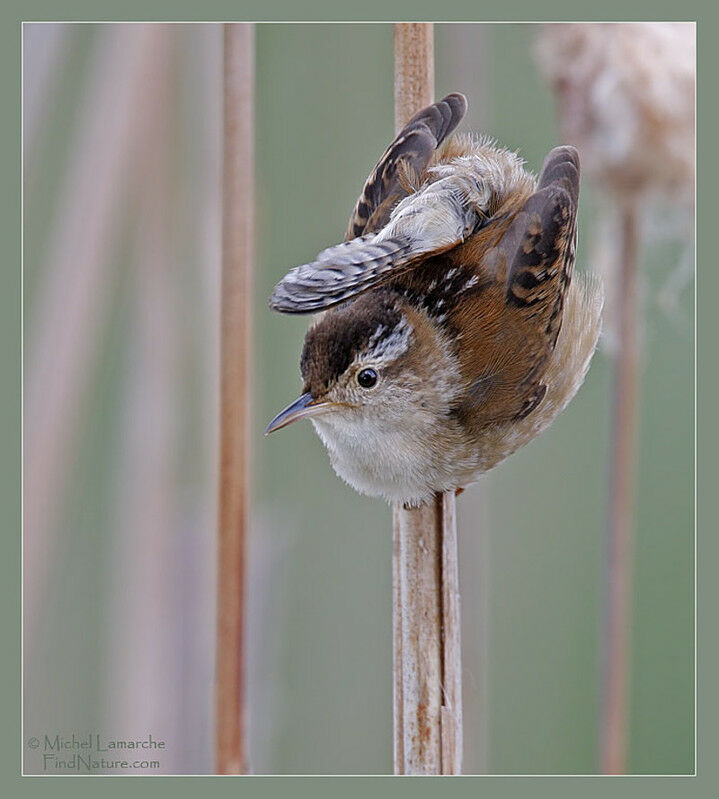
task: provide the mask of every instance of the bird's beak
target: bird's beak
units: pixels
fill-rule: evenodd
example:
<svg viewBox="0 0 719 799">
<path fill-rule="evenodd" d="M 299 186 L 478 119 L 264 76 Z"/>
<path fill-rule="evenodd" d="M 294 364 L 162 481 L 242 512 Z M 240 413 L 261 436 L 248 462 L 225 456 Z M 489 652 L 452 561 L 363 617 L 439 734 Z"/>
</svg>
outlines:
<svg viewBox="0 0 719 799">
<path fill-rule="evenodd" d="M 309 392 L 303 394 L 279 413 L 269 424 L 265 432 L 265 436 L 288 425 L 296 421 L 321 414 L 326 412 L 336 405 L 335 403 L 315 400 Z"/>
</svg>

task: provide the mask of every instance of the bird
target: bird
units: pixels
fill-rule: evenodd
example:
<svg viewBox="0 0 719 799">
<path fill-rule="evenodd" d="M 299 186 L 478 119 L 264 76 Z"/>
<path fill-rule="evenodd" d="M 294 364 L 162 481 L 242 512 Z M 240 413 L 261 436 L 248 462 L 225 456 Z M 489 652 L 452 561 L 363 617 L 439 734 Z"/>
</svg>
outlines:
<svg viewBox="0 0 719 799">
<path fill-rule="evenodd" d="M 537 179 L 518 155 L 487 137 L 454 132 L 467 110 L 466 96 L 456 92 L 419 111 L 396 136 L 370 174 L 352 212 L 344 241 L 320 252 L 314 261 L 292 268 L 276 286 L 268 304 L 277 312 L 317 314 L 305 337 L 300 363 L 303 392 L 268 424 L 267 435 L 301 419 L 309 419 L 326 448 L 335 473 L 358 492 L 412 508 L 430 501 L 439 492 L 460 491 L 546 429 L 577 392 L 586 374 L 600 333 L 603 296 L 598 280 L 573 272 L 576 252 L 580 164 L 577 151 L 572 146 L 558 146 L 549 153 Z"/>
</svg>

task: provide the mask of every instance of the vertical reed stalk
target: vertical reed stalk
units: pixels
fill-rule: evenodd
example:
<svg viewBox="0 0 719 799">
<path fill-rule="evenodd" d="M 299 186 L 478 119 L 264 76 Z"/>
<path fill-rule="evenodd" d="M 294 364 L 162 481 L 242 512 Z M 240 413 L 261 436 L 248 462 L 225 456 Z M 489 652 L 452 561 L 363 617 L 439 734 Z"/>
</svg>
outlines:
<svg viewBox="0 0 719 799">
<path fill-rule="evenodd" d="M 121 426 L 114 484 L 115 524 L 111 538 L 113 567 L 109 579 L 108 666 L 105 671 L 109 727 L 121 731 L 162 729 L 168 751 L 161 764 L 168 774 L 187 767 L 178 736 L 191 691 L 186 691 L 185 666 L 181 645 L 188 631 L 180 624 L 179 601 L 187 592 L 175 555 L 178 544 L 179 493 L 175 484 L 180 423 L 180 323 L 177 276 L 172 224 L 173 204 L 172 152 L 167 146 L 177 121 L 177 106 L 172 73 L 178 46 L 176 26 L 159 24 L 155 27 L 154 67 L 145 74 L 145 86 L 153 101 L 147 103 L 137 155 L 131 174 L 131 197 L 138 199 L 139 206 L 130 277 L 131 320 L 127 333 L 128 347 L 121 384 Z"/>
<path fill-rule="evenodd" d="M 394 769 L 396 774 L 457 774 L 461 772 L 462 744 L 461 660 L 455 500 L 453 492 L 436 496 L 434 501 L 416 509 L 393 508 Z M 395 127 L 397 132 L 416 111 L 432 102 L 434 93 L 433 24 L 398 24 L 394 27 L 395 69 Z"/>
<path fill-rule="evenodd" d="M 216 770 L 222 774 L 243 773 L 248 769 L 244 724 L 245 690 L 244 631 L 245 543 L 248 523 L 249 473 L 250 357 L 253 232 L 254 24 L 224 25 L 224 130 L 221 337 L 220 440 L 218 582 L 218 623 L 216 673 Z"/>
<path fill-rule="evenodd" d="M 47 593 L 58 540 L 58 519 L 62 514 L 69 477 L 68 459 L 83 424 L 83 404 L 99 355 L 107 310 L 112 300 L 113 274 L 112 254 L 122 216 L 119 211 L 126 192 L 146 114 L 155 102 L 153 81 L 147 78 L 154 73 L 162 25 L 99 25 L 88 72 L 88 82 L 76 119 L 77 130 L 68 157 L 68 170 L 54 208 L 54 217 L 48 239 L 30 325 L 26 325 L 26 384 L 24 396 L 24 503 L 23 507 L 24 641 L 32 648 L 38 621 L 48 603 Z"/>
<path fill-rule="evenodd" d="M 605 584 L 604 660 L 601 744 L 601 771 L 606 774 L 620 774 L 626 772 L 627 760 L 628 689 L 630 663 L 631 579 L 635 516 L 635 468 L 638 432 L 639 350 L 638 271 L 639 229 L 639 210 L 636 202 L 629 200 L 622 212 L 621 229 L 621 260 L 617 300 L 619 344 L 615 365 L 609 483 L 609 500 L 607 538 L 608 549 Z"/>
</svg>

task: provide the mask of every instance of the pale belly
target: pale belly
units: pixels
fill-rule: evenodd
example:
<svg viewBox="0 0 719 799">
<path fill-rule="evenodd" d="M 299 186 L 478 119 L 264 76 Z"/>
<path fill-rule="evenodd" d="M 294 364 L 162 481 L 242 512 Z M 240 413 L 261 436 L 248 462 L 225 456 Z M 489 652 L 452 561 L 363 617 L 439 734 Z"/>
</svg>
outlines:
<svg viewBox="0 0 719 799">
<path fill-rule="evenodd" d="M 521 420 L 485 428 L 477 438 L 468 438 L 468 434 L 444 417 L 440 426 L 418 412 L 413 415 L 403 412 L 385 423 L 376 415 L 348 416 L 330 415 L 311 419 L 316 431 L 327 448 L 333 468 L 340 477 L 361 493 L 415 506 L 429 500 L 436 493 L 466 486 L 541 433 L 573 397 L 584 379 L 599 335 L 602 303 L 601 288 L 593 281 L 585 281 L 576 276 L 570 287 L 565 308 L 562 329 L 543 379 L 548 391 L 539 407 Z"/>
<path fill-rule="evenodd" d="M 312 420 L 315 430 L 327 448 L 331 463 L 337 475 L 359 492 L 367 495 L 382 497 L 389 501 L 416 505 L 429 500 L 438 491 L 453 490 L 466 482 L 467 472 L 473 470 L 475 460 L 463 457 L 449 435 L 440 437 L 425 430 L 420 432 L 410 424 L 403 430 L 378 430 L 375 422 L 369 420 L 353 424 L 337 424 L 320 418 Z"/>
</svg>

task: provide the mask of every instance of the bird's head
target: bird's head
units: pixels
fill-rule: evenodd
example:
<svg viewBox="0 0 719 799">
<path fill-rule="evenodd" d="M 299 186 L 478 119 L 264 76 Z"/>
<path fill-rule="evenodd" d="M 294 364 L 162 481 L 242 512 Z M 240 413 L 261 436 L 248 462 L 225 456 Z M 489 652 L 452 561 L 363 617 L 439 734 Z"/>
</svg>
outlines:
<svg viewBox="0 0 719 799">
<path fill-rule="evenodd" d="M 429 318 L 403 301 L 402 297 L 387 288 L 366 293 L 349 304 L 327 311 L 307 333 L 301 359 L 301 371 L 304 384 L 301 396 L 276 416 L 265 431 L 270 433 L 300 419 L 311 418 L 317 427 L 362 428 L 379 434 L 444 416 L 449 412 L 455 395 L 456 367 L 438 328 Z"/>
</svg>

